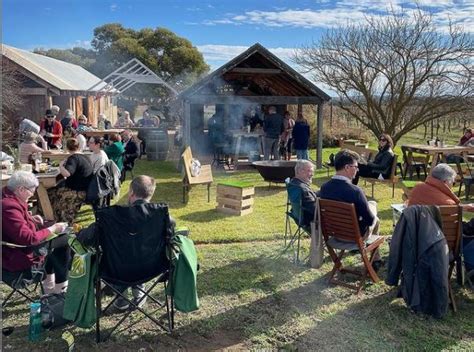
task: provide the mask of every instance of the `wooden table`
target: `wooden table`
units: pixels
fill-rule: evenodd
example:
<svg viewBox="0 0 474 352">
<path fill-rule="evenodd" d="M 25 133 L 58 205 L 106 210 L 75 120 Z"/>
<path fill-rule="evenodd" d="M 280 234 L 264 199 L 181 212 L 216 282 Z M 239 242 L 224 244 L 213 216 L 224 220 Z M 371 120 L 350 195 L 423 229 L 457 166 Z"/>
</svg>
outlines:
<svg viewBox="0 0 474 352">
<path fill-rule="evenodd" d="M 474 152 L 474 147 L 470 146 L 444 146 L 442 147 L 426 145 L 411 144 L 409 145 L 403 145 L 407 150 L 411 158 L 413 153 L 418 153 L 427 155 L 432 157 L 431 166 L 431 170 L 436 166 L 439 160 L 446 162 L 446 156 L 451 154 L 464 156 L 470 153 Z"/>
<path fill-rule="evenodd" d="M 47 191 L 47 189 L 51 188 L 56 186 L 63 177 L 60 173 L 59 168 L 52 168 L 50 172 L 46 173 L 39 173 L 35 175 L 38 179 L 39 183 L 38 187 L 36 191 L 39 202 L 43 211 L 43 216 L 45 220 L 55 220 L 54 214 L 50 200 Z M 1 184 L 3 188 L 6 184 L 6 183 L 11 176 L 2 172 L 1 175 Z"/>
<path fill-rule="evenodd" d="M 125 129 L 121 128 L 117 129 L 99 130 L 94 130 L 82 132 L 81 133 L 87 137 L 93 137 L 91 136 L 98 137 L 104 137 L 105 135 L 118 134 L 122 133 Z"/>
<path fill-rule="evenodd" d="M 71 155 L 73 155 L 71 153 L 60 150 L 50 150 L 42 152 L 42 158 L 48 159 L 51 161 L 57 161 L 59 162 L 65 159 Z M 88 156 L 92 155 L 92 151 L 85 151 L 80 154 L 88 155 Z"/>
<path fill-rule="evenodd" d="M 231 131 L 231 132 L 233 139 L 236 139 L 235 144 L 233 159 L 234 169 L 237 169 L 238 163 L 239 165 L 239 160 L 240 150 L 242 142 L 242 138 L 252 138 L 256 139 L 260 141 L 260 150 L 261 154 L 264 154 L 264 149 L 263 140 L 264 134 L 259 132 L 248 132 L 237 130 L 233 131 Z"/>
<path fill-rule="evenodd" d="M 55 187 L 63 177 L 60 173 L 59 168 L 52 168 L 50 172 L 45 173 L 41 173 L 35 174 L 39 181 L 39 185 L 36 192 L 37 192 L 38 200 L 41 205 L 43 212 L 43 216 L 45 220 L 55 220 L 54 214 L 50 200 L 47 191 L 47 189 Z"/>
</svg>

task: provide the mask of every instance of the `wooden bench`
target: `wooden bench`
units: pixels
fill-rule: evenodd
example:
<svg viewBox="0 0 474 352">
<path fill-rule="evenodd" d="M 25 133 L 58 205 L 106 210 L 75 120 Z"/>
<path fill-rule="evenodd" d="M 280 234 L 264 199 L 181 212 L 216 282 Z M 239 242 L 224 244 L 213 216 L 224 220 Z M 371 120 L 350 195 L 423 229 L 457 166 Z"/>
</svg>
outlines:
<svg viewBox="0 0 474 352">
<path fill-rule="evenodd" d="M 399 176 L 396 176 L 397 162 L 398 156 L 395 154 L 393 158 L 392 163 L 391 170 L 389 178 L 385 179 L 372 178 L 364 177 L 360 177 L 366 182 L 371 183 L 371 197 L 374 198 L 374 186 L 376 182 L 380 183 L 391 184 L 392 186 L 392 198 L 394 198 L 395 190 L 395 184 L 397 184 L 399 180 Z"/>
<path fill-rule="evenodd" d="M 329 282 L 334 284 L 341 285 L 354 290 L 359 293 L 363 287 L 368 276 L 374 282 L 378 282 L 379 278 L 372 266 L 374 255 L 379 247 L 384 241 L 384 237 L 373 235 L 365 242 L 363 241 L 354 204 L 324 199 L 318 199 L 320 215 L 320 226 L 324 240 L 331 258 L 334 263 L 333 269 L 329 275 Z M 361 256 L 364 267 L 362 271 L 354 269 L 345 268 L 342 264 L 342 259 L 345 253 L 353 250 L 358 250 Z M 345 272 L 361 277 L 358 284 L 349 283 L 335 278 L 337 273 L 347 273 Z M 335 250 L 339 250 L 338 255 Z"/>
<path fill-rule="evenodd" d="M 191 186 L 203 184 L 203 185 L 207 185 L 208 197 L 208 202 L 210 202 L 210 187 L 213 181 L 213 177 L 212 172 L 211 165 L 201 165 L 201 171 L 199 175 L 193 176 L 191 173 L 191 168 L 193 157 L 192 152 L 190 147 L 188 146 L 181 155 L 183 168 L 184 168 L 183 185 L 183 203 L 186 203 L 187 198 L 186 196 L 189 192 Z"/>
</svg>

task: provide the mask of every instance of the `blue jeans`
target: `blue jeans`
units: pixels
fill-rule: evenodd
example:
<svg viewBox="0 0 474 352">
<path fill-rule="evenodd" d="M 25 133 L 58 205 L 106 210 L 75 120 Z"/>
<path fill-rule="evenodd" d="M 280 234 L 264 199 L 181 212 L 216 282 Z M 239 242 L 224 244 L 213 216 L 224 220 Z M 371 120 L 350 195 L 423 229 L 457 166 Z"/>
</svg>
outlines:
<svg viewBox="0 0 474 352">
<path fill-rule="evenodd" d="M 296 153 L 297 159 L 299 160 L 303 159 L 304 160 L 309 160 L 308 150 L 307 149 L 303 150 L 298 150 L 297 148 Z"/>
</svg>

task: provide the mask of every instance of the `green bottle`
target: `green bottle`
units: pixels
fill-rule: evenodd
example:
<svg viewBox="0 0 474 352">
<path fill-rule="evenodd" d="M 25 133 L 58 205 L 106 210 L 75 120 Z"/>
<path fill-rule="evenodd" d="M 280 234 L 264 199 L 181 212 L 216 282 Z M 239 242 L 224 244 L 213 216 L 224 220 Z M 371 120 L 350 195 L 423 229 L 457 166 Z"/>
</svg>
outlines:
<svg viewBox="0 0 474 352">
<path fill-rule="evenodd" d="M 30 306 L 30 312 L 29 335 L 29 340 L 33 342 L 37 342 L 41 340 L 42 338 L 41 312 L 41 306 L 40 302 L 33 302 Z"/>
</svg>

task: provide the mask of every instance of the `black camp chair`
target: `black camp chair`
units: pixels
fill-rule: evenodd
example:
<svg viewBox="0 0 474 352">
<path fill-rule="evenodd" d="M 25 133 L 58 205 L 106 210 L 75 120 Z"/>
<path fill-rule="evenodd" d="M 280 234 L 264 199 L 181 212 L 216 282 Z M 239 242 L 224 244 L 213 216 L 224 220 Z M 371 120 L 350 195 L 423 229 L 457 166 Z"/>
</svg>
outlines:
<svg viewBox="0 0 474 352">
<path fill-rule="evenodd" d="M 171 332 L 174 325 L 174 310 L 172 297 L 167 294 L 167 283 L 172 269 L 170 261 L 167 256 L 167 250 L 174 235 L 174 229 L 168 211 L 168 206 L 164 204 L 143 203 L 129 207 L 119 206 L 98 209 L 96 213 L 96 250 L 98 254 L 99 262 L 98 273 L 96 283 L 96 307 L 97 311 L 96 330 L 96 338 L 97 342 L 105 341 L 131 314 L 132 310 L 126 311 L 115 326 L 111 330 L 105 338 L 101 340 L 100 319 L 112 304 L 119 296 L 125 299 L 129 304 L 167 332 Z M 116 286 L 131 287 L 148 282 L 149 287 L 141 293 L 145 294 L 137 303 L 126 297 L 127 290 L 121 292 Z M 101 282 L 116 294 L 114 299 L 102 310 Z M 159 307 L 151 313 L 138 306 L 140 301 L 146 297 Z M 161 282 L 164 286 L 164 299 L 159 300 L 150 294 Z M 155 314 L 162 309 L 166 309 L 165 322 L 156 318 Z M 127 329 L 136 323 L 135 322 L 123 329 Z"/>
<path fill-rule="evenodd" d="M 295 263 L 299 264 L 300 262 L 299 255 L 300 257 L 301 237 L 305 235 L 311 238 L 311 229 L 301 223 L 302 218 L 302 211 L 301 196 L 299 202 L 295 204 L 290 201 L 288 190 L 288 185 L 291 179 L 287 178 L 285 182 L 287 190 L 287 194 L 285 228 L 285 252 L 291 248 L 292 248 L 295 253 Z M 296 226 L 296 229 L 293 228 Z"/>
</svg>

